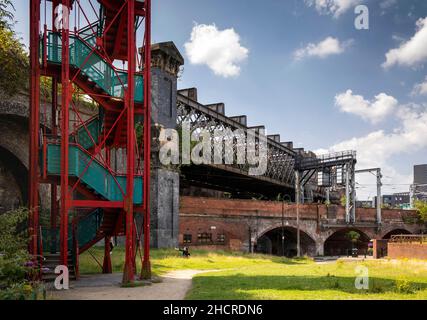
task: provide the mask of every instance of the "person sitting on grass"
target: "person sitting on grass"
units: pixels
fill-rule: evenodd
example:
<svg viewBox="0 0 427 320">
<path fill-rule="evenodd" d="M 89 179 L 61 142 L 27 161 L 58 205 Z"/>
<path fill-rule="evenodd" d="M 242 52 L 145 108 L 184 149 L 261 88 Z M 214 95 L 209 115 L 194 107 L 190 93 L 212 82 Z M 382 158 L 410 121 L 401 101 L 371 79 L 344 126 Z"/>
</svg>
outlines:
<svg viewBox="0 0 427 320">
<path fill-rule="evenodd" d="M 174 249 L 181 252 L 182 252 L 182 256 L 185 258 L 189 258 L 191 254 L 190 255 L 189 248 L 187 247 L 182 248 L 184 249 L 178 248 Z"/>
</svg>

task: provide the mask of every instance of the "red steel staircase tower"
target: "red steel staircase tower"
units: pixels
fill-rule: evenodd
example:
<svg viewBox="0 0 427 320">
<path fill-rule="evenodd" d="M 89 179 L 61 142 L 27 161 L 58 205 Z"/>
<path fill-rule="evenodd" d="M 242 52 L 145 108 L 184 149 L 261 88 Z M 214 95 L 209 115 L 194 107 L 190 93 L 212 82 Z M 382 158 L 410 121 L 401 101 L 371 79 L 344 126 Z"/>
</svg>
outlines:
<svg viewBox="0 0 427 320">
<path fill-rule="evenodd" d="M 150 257 L 150 201 L 151 81 L 151 0 L 30 0 L 30 116 L 29 207 L 30 253 L 46 265 L 48 261 L 67 266 L 78 277 L 79 255 L 103 239 L 105 243 L 105 255 L 102 267 L 104 273 L 112 272 L 109 248 L 111 238 L 115 236 L 125 236 L 126 253 L 123 276 L 123 283 L 132 282 L 135 278 L 137 256 L 141 258 L 142 265 L 141 276 L 147 278 L 151 276 Z M 41 185 L 50 185 L 51 201 L 50 208 L 41 208 L 39 196 Z M 91 116 L 81 110 L 81 104 L 86 102 L 94 106 Z M 49 99 L 42 103 L 41 86 L 46 91 L 47 85 L 51 91 Z M 124 164 L 119 168 L 112 163 L 119 153 Z M 48 219 L 42 218 L 44 211 L 51 213 Z"/>
</svg>

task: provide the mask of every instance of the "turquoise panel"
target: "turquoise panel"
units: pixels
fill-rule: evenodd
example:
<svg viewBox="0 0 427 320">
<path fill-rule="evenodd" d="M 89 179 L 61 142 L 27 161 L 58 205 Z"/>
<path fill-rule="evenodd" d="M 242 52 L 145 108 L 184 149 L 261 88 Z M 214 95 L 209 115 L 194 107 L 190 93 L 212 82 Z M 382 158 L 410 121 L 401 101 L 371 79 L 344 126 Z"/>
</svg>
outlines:
<svg viewBox="0 0 427 320">
<path fill-rule="evenodd" d="M 70 35 L 70 64 L 81 69 L 81 72 L 87 76 L 108 94 L 114 97 L 124 99 L 124 88 L 127 88 L 127 73 L 125 72 L 116 70 L 99 55 L 92 50 L 96 38 L 88 36 L 83 40 L 73 35 Z M 48 36 L 47 47 L 47 58 L 50 63 L 62 63 L 62 43 L 60 34 L 51 32 Z M 143 85 L 143 75 L 135 75 L 135 101 L 142 103 L 144 98 Z"/>
<path fill-rule="evenodd" d="M 97 143 L 98 141 L 101 129 L 98 117 L 97 117 L 86 123 L 85 122 L 86 129 L 83 125 L 77 130 L 76 137 L 76 142 L 81 145 L 84 149 L 89 149 L 93 147 L 94 146 L 94 142 Z M 88 133 L 88 131 L 89 131 L 92 137 L 92 140 Z"/>
<path fill-rule="evenodd" d="M 97 209 L 87 216 L 83 218 L 78 221 L 77 230 L 77 235 L 79 247 L 83 247 L 92 241 L 95 237 L 102 224 L 103 218 L 103 212 L 101 209 Z"/>
<path fill-rule="evenodd" d="M 43 248 L 43 252 L 46 253 L 50 252 L 55 253 L 59 252 L 60 240 L 60 229 L 58 228 L 53 229 L 49 228 L 42 227 L 41 230 L 42 244 Z M 72 230 L 71 225 L 69 225 L 68 230 L 68 247 L 71 251 L 73 246 L 72 241 Z"/>
<path fill-rule="evenodd" d="M 78 177 L 81 175 L 81 181 L 91 188 L 102 197 L 111 201 L 123 201 L 123 195 L 119 187 L 120 186 L 124 193 L 126 190 L 126 176 L 120 175 L 113 175 L 100 163 L 95 159 L 91 162 L 91 156 L 77 146 L 71 145 L 69 149 L 69 175 Z M 47 171 L 49 175 L 60 175 L 60 145 L 55 145 L 51 144 L 47 146 Z M 142 177 L 135 177 L 134 182 L 134 204 L 142 204 L 142 189 L 143 185 L 142 181 Z M 89 167 L 86 171 L 86 168 L 90 161 Z"/>
</svg>

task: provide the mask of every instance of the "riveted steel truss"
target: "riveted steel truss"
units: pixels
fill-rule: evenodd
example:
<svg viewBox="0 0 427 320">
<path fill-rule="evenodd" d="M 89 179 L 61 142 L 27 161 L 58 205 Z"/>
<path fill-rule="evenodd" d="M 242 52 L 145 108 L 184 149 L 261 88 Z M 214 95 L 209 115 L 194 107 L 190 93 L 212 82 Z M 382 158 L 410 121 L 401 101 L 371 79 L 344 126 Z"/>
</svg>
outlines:
<svg viewBox="0 0 427 320">
<path fill-rule="evenodd" d="M 250 128 L 230 118 L 178 93 L 177 112 L 178 126 L 180 126 L 185 122 L 190 123 L 192 132 L 201 129 L 206 129 L 213 135 L 216 130 L 223 131 L 231 130 L 233 132 L 240 130 L 244 132 L 247 137 Z M 293 188 L 294 184 L 294 168 L 296 153 L 282 144 L 266 137 L 267 141 L 267 168 L 264 174 L 257 176 L 252 176 L 251 179 L 266 181 L 287 188 Z M 237 172 L 245 176 L 249 176 L 249 171 L 250 165 L 247 163 L 241 164 L 235 162 L 231 164 L 211 164 L 208 166 L 214 166 L 226 171 Z M 255 133 L 255 150 L 259 151 L 259 141 L 265 133 L 262 129 L 254 129 Z M 233 139 L 233 152 L 237 152 L 241 146 L 238 139 Z M 215 141 L 212 142 L 212 154 L 214 153 Z M 247 139 L 243 148 L 254 147 L 247 145 Z"/>
</svg>

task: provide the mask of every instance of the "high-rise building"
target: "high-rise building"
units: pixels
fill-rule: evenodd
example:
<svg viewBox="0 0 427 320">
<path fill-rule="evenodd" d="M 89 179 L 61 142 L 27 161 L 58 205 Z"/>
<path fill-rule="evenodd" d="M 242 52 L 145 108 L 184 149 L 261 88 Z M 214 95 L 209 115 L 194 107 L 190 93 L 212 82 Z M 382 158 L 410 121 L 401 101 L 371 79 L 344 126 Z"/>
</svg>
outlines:
<svg viewBox="0 0 427 320">
<path fill-rule="evenodd" d="M 415 165 L 414 168 L 414 184 L 417 185 L 423 184 L 427 184 L 427 164 L 422 164 L 424 165 Z"/>
<path fill-rule="evenodd" d="M 427 200 L 427 164 L 424 164 L 420 165 L 415 165 L 414 168 L 414 177 L 412 189 L 414 196 L 415 199 L 423 200 Z"/>
</svg>

